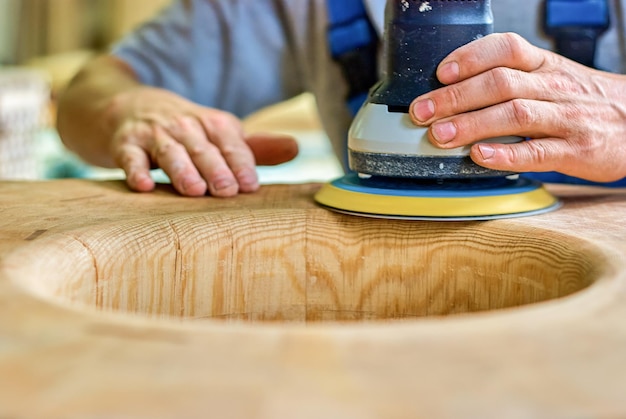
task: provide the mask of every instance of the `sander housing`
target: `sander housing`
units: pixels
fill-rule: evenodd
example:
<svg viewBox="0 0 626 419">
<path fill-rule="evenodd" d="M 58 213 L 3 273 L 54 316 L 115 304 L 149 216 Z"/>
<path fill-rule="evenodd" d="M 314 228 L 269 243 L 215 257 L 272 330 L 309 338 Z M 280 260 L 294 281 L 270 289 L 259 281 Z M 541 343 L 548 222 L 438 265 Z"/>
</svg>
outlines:
<svg viewBox="0 0 626 419">
<path fill-rule="evenodd" d="M 493 32 L 493 17 L 489 0 L 433 0 L 429 1 L 411 0 L 388 0 L 386 4 L 383 60 L 384 64 L 383 77 L 371 90 L 367 100 L 357 114 L 348 135 L 348 154 L 350 168 L 356 172 L 369 175 L 409 178 L 448 179 L 505 176 L 511 174 L 492 170 L 476 165 L 469 157 L 469 147 L 447 150 L 437 148 L 428 141 L 426 128 L 418 127 L 411 122 L 407 112 L 411 103 L 416 97 L 443 86 L 436 77 L 436 71 L 439 64 L 448 54 L 463 45 Z M 522 141 L 520 137 L 501 137 L 484 141 L 509 143 Z"/>
<path fill-rule="evenodd" d="M 348 133 L 348 154 L 349 166 L 354 172 L 325 185 L 315 194 L 315 201 L 334 211 L 360 216 L 419 220 L 459 221 L 464 220 L 483 220 L 539 214 L 557 209 L 561 203 L 537 182 L 505 172 L 491 170 L 475 164 L 469 156 L 469 147 L 446 150 L 435 147 L 429 142 L 426 128 L 414 125 L 408 114 L 410 104 L 417 97 L 442 86 L 437 79 L 436 70 L 440 62 L 450 53 L 462 45 L 493 32 L 493 18 L 489 0 L 388 0 L 386 4 L 384 44 L 384 75 L 371 89 L 365 102 L 358 111 Z M 490 142 L 513 143 L 524 140 L 519 137 L 509 136 L 482 140 Z"/>
</svg>

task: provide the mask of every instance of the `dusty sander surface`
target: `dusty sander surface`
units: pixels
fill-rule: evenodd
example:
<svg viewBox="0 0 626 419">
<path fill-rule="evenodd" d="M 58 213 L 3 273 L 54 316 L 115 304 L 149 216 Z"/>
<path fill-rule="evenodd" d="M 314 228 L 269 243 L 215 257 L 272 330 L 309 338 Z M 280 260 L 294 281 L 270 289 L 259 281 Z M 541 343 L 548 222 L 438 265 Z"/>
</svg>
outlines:
<svg viewBox="0 0 626 419">
<path fill-rule="evenodd" d="M 329 209 L 349 214 L 369 217 L 392 218 L 414 220 L 462 221 L 471 220 L 486 220 L 535 215 L 555 210 L 560 207 L 560 202 L 543 188 L 540 182 L 521 177 L 475 178 L 437 180 L 429 179 L 412 179 L 376 176 L 366 177 L 352 173 L 324 185 L 315 196 L 316 201 Z"/>
<path fill-rule="evenodd" d="M 165 186 L 150 194 L 133 194 L 120 182 L 63 181 L 41 182 L 2 182 L 0 190 L 0 418 L 206 418 L 419 418 L 626 418 L 626 264 L 626 191 L 575 187 L 548 187 L 563 203 L 561 210 L 533 217 L 496 221 L 446 223 L 367 219 L 328 212 L 312 201 L 320 185 L 264 186 L 260 192 L 231 199 L 182 198 Z"/>
<path fill-rule="evenodd" d="M 509 172 L 492 170 L 475 164 L 469 156 L 423 156 L 364 152 L 349 150 L 350 166 L 355 172 L 388 177 L 434 179 L 438 178 L 455 179 L 462 179 L 484 177 L 503 177 L 514 173 Z"/>
</svg>

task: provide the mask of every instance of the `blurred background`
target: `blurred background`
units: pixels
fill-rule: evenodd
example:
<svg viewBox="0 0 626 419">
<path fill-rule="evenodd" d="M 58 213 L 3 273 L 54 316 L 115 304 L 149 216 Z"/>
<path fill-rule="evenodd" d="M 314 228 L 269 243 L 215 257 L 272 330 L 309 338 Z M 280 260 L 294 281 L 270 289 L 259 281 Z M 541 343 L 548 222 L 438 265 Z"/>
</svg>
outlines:
<svg viewBox="0 0 626 419">
<path fill-rule="evenodd" d="M 54 127 L 56 98 L 78 70 L 90 57 L 105 51 L 120 38 L 165 7 L 170 0 L 0 0 L 0 179 L 36 180 L 74 177 L 96 179 L 123 179 L 123 173 L 119 170 L 103 169 L 87 165 L 63 147 Z M 319 181 L 323 182 L 341 175 L 341 170 L 317 117 L 314 100 L 310 95 L 305 94 L 291 100 L 260 111 L 244 121 L 247 131 L 274 131 L 294 135 L 300 146 L 300 155 L 292 162 L 269 168 L 260 168 L 259 173 L 262 183 L 277 183 Z M 158 181 L 167 182 L 167 177 L 158 170 L 153 174 Z"/>
</svg>

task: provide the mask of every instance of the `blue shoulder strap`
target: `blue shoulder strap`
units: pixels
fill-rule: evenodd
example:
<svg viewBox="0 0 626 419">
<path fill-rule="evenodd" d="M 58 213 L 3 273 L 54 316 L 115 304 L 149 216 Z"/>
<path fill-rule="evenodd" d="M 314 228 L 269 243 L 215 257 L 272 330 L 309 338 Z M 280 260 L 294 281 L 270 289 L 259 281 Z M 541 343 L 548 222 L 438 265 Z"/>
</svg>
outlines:
<svg viewBox="0 0 626 419">
<path fill-rule="evenodd" d="M 608 0 L 545 0 L 543 9 L 544 19 L 544 32 L 555 40 L 555 52 L 589 67 L 595 67 L 595 55 L 598 38 L 610 27 L 610 16 Z"/>
<path fill-rule="evenodd" d="M 369 90 L 378 80 L 377 63 L 378 35 L 370 20 L 362 0 L 327 0 L 327 6 L 329 23 L 327 35 L 331 53 L 333 60 L 339 64 L 348 86 L 347 105 L 354 116 L 366 99 Z"/>
</svg>

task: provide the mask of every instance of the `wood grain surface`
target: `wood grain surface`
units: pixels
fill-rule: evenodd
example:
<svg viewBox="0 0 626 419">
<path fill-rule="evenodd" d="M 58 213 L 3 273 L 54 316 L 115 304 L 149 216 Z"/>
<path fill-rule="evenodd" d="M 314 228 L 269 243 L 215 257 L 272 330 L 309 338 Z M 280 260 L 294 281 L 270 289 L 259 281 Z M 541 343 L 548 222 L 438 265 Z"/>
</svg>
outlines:
<svg viewBox="0 0 626 419">
<path fill-rule="evenodd" d="M 258 193 L 227 199 L 180 197 L 164 184 L 153 194 L 133 194 L 120 182 L 65 181 L 0 183 L 0 418 L 178 418 L 183 417 L 284 418 L 622 418 L 626 412 L 626 191 L 584 187 L 549 187 L 565 203 L 559 211 L 538 216 L 506 220 L 449 223 L 367 219 L 332 213 L 316 206 L 311 198 L 320 185 L 267 185 Z"/>
</svg>

